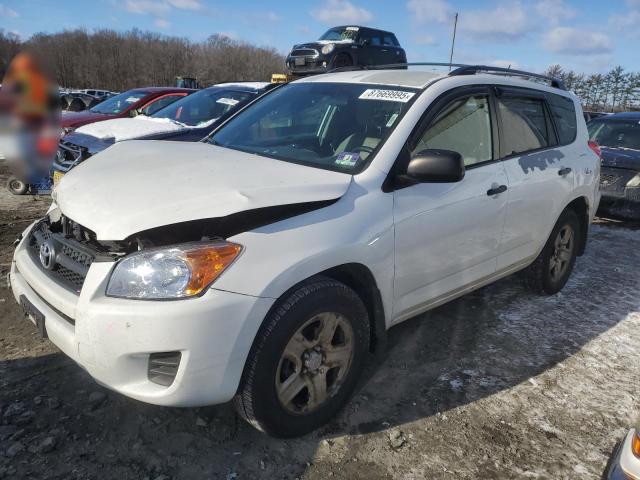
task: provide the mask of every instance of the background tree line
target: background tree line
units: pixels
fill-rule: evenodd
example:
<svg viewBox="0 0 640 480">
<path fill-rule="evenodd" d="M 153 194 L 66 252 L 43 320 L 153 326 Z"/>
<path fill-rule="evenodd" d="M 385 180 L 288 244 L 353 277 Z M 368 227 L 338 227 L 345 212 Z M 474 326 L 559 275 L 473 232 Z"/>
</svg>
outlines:
<svg viewBox="0 0 640 480">
<path fill-rule="evenodd" d="M 137 30 L 122 32 L 107 29 L 90 32 L 83 29 L 77 29 L 52 34 L 38 33 L 22 43 L 17 36 L 0 31 L 0 78 L 2 78 L 13 56 L 22 49 L 29 49 L 35 53 L 45 62 L 60 86 L 68 88 L 91 88 L 124 91 L 131 88 L 145 86 L 175 86 L 176 76 L 195 77 L 204 86 L 227 81 L 268 81 L 272 73 L 284 71 L 284 59 L 275 49 L 255 46 L 246 42 L 231 39 L 223 35 L 215 34 L 201 42 L 193 42 L 186 39 Z"/>
<path fill-rule="evenodd" d="M 547 69 L 546 74 L 563 80 L 568 89 L 574 91 L 581 100 L 585 110 L 613 112 L 635 110 L 640 110 L 640 72 L 626 72 L 622 66 L 618 66 L 604 74 L 585 74 L 563 69 L 560 65 L 553 65 Z"/>
<path fill-rule="evenodd" d="M 216 34 L 201 42 L 137 30 L 122 32 L 107 29 L 90 32 L 82 28 L 51 34 L 39 33 L 24 41 L 12 34 L 0 31 L 0 78 L 3 76 L 13 56 L 22 49 L 29 48 L 45 60 L 59 85 L 68 88 L 93 88 L 120 91 L 142 86 L 174 86 L 176 76 L 196 77 L 205 86 L 226 81 L 268 81 L 272 73 L 284 71 L 284 59 L 275 49 L 257 46 Z M 552 65 L 545 73 L 559 78 L 580 97 L 586 110 L 607 111 L 640 110 L 640 72 L 626 72 L 621 65 L 604 74 L 584 74 L 565 69 L 559 65 Z"/>
</svg>

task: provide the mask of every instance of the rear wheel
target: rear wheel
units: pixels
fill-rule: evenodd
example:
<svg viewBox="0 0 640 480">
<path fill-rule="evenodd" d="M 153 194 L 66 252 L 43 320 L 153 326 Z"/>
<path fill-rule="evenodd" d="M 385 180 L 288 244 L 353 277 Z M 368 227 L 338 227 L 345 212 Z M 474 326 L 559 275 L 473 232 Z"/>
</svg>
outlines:
<svg viewBox="0 0 640 480">
<path fill-rule="evenodd" d="M 523 271 L 525 282 L 528 287 L 537 292 L 545 294 L 554 294 L 561 290 L 567 282 L 575 263 L 581 231 L 577 215 L 573 210 L 565 210 L 561 215 L 543 249 L 534 262 Z"/>
<path fill-rule="evenodd" d="M 7 188 L 12 194 L 17 195 L 22 195 L 26 194 L 29 188 L 29 185 L 17 177 L 11 176 L 7 182 Z"/>
<path fill-rule="evenodd" d="M 320 277 L 303 285 L 284 298 L 265 321 L 257 336 L 246 364 L 241 385 L 234 402 L 239 414 L 252 425 L 268 434 L 280 437 L 294 437 L 310 432 L 330 420 L 347 401 L 355 386 L 364 364 L 364 360 L 369 344 L 369 328 L 367 310 L 358 295 L 346 285 L 331 279 Z"/>
</svg>

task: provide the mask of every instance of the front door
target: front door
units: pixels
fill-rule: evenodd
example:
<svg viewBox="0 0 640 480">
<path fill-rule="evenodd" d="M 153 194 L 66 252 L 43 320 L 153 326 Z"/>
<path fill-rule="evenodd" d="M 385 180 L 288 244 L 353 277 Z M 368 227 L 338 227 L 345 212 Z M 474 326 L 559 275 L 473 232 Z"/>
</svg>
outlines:
<svg viewBox="0 0 640 480">
<path fill-rule="evenodd" d="M 495 274 L 507 202 L 507 178 L 502 164 L 494 151 L 495 128 L 488 89 L 476 88 L 467 88 L 436 104 L 434 113 L 427 113 L 424 131 L 418 131 L 408 148 L 413 156 L 425 149 L 441 149 L 457 151 L 464 159 L 466 171 L 463 180 L 455 183 L 420 183 L 394 191 L 395 254 L 394 319 L 398 321 L 408 317 L 429 305 L 441 301 Z"/>
</svg>

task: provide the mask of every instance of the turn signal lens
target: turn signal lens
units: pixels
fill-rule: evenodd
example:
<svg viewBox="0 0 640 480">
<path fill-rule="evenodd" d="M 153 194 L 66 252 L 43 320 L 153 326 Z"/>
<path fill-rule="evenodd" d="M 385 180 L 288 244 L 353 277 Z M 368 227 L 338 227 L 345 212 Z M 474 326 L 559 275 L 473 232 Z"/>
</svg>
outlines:
<svg viewBox="0 0 640 480">
<path fill-rule="evenodd" d="M 191 268 L 191 277 L 187 285 L 184 290 L 186 296 L 198 295 L 204 288 L 214 282 L 220 275 L 235 259 L 242 250 L 240 245 L 228 242 L 223 244 L 185 251 L 185 259 L 189 264 Z"/>
<path fill-rule="evenodd" d="M 635 431 L 632 438 L 632 451 L 635 456 L 639 458 L 640 458 L 640 439 L 638 431 Z"/>
</svg>

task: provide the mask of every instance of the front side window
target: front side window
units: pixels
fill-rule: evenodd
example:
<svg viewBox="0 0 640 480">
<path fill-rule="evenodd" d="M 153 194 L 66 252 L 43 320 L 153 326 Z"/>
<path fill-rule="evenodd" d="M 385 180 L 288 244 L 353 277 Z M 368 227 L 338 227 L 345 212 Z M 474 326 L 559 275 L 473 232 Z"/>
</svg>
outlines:
<svg viewBox="0 0 640 480">
<path fill-rule="evenodd" d="M 598 145 L 613 148 L 640 150 L 640 123 L 636 120 L 592 120 L 588 125 L 590 140 L 596 141 Z"/>
<path fill-rule="evenodd" d="M 491 122 L 488 96 L 482 95 L 474 95 L 457 99 L 446 106 L 434 119 L 420 138 L 411 155 L 415 155 L 422 151 L 430 149 L 437 149 L 448 150 L 457 152 L 463 157 L 465 166 L 469 166 L 491 160 L 493 156 Z"/>
<path fill-rule="evenodd" d="M 552 130 L 551 124 L 545 109 L 543 100 L 537 98 L 508 96 L 497 97 L 498 108 L 500 112 L 502 123 L 502 141 L 504 145 L 503 152 L 508 156 L 548 147 L 555 144 L 555 135 Z"/>
<path fill-rule="evenodd" d="M 203 127 L 219 118 L 238 106 L 253 96 L 250 92 L 234 91 L 219 88 L 203 89 L 182 99 L 181 99 L 164 108 L 153 115 L 154 118 L 165 118 L 173 120 L 192 127 Z"/>
<path fill-rule="evenodd" d="M 90 111 L 94 113 L 109 114 L 116 114 L 120 113 L 145 97 L 148 93 L 138 90 L 131 90 L 114 96 L 91 108 Z"/>
<path fill-rule="evenodd" d="M 211 143 L 233 149 L 295 163 L 353 174 L 363 170 L 412 104 L 418 94 L 414 89 L 373 85 L 309 82 L 289 84 L 276 89 L 233 118 L 209 139 Z"/>
</svg>

